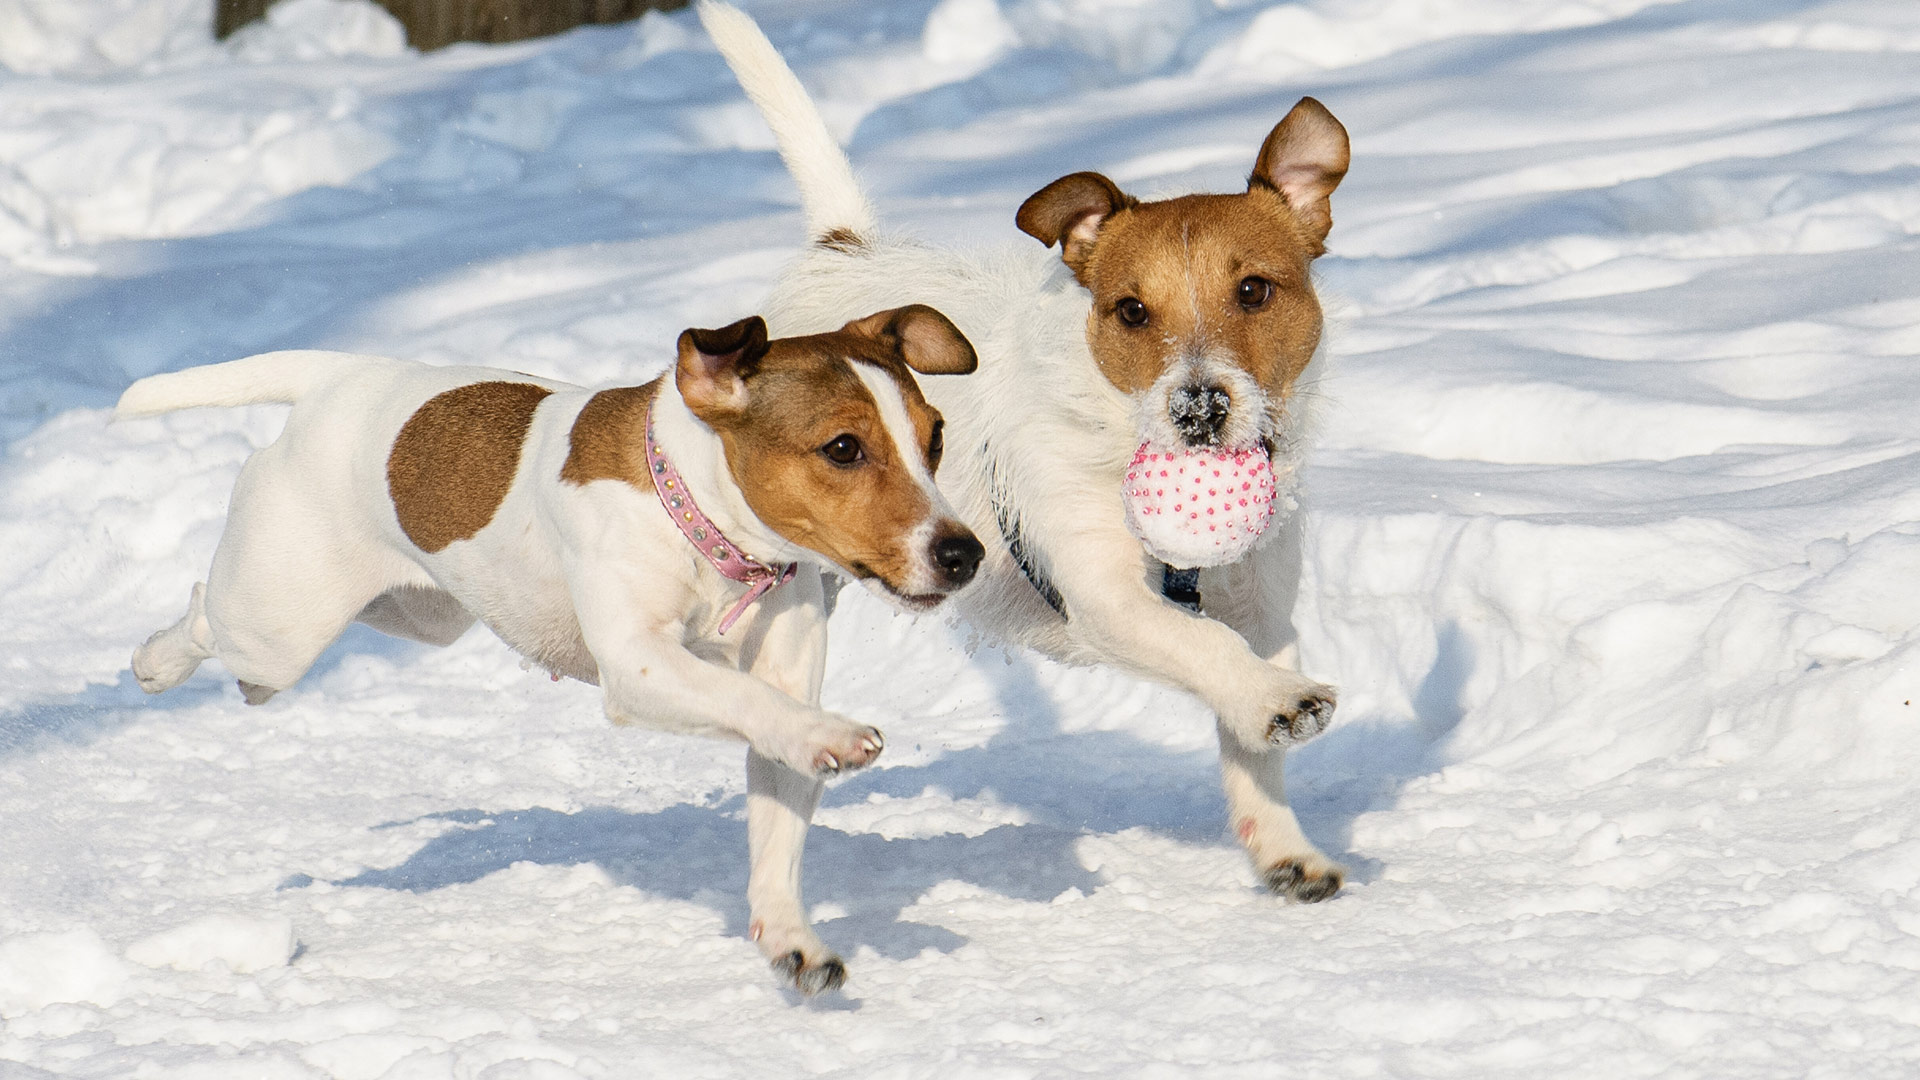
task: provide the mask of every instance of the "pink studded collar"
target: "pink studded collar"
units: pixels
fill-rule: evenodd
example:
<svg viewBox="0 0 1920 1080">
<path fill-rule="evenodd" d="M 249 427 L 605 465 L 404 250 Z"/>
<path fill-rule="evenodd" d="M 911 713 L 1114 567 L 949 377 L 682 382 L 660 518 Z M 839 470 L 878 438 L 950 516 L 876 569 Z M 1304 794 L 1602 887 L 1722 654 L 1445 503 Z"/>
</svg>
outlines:
<svg viewBox="0 0 1920 1080">
<path fill-rule="evenodd" d="M 698 507 L 684 481 L 668 460 L 654 436 L 650 403 L 647 410 L 645 436 L 649 471 L 658 497 L 679 530 L 703 557 L 724 577 L 749 586 L 748 591 L 723 615 L 718 632 L 725 634 L 748 607 L 774 588 L 791 580 L 797 572 L 797 562 L 778 571 L 750 557 L 725 538 L 721 531 Z"/>
</svg>

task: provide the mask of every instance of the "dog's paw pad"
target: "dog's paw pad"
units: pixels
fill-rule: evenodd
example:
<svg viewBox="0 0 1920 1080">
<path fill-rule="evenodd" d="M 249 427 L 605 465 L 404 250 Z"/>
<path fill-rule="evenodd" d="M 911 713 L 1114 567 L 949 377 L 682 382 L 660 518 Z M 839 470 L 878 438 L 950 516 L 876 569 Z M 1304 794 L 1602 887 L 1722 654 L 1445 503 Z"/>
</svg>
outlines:
<svg viewBox="0 0 1920 1080">
<path fill-rule="evenodd" d="M 1330 724 L 1336 708 L 1336 697 L 1332 688 L 1323 688 L 1302 695 L 1292 706 L 1273 716 L 1269 724 L 1267 739 L 1272 745 L 1289 746 L 1304 742 L 1318 735 Z"/>
<path fill-rule="evenodd" d="M 1287 859 L 1276 864 L 1263 875 L 1264 884 L 1273 893 L 1300 903 L 1317 903 L 1328 899 L 1338 893 L 1344 883 L 1344 874 L 1338 867 L 1321 860 L 1308 861 L 1297 859 Z"/>
<path fill-rule="evenodd" d="M 796 949 L 773 960 L 770 966 L 787 982 L 804 995 L 810 996 L 840 988 L 846 982 L 847 972 L 843 961 L 836 956 L 829 956 L 816 964 L 808 964 L 802 951 Z"/>
</svg>

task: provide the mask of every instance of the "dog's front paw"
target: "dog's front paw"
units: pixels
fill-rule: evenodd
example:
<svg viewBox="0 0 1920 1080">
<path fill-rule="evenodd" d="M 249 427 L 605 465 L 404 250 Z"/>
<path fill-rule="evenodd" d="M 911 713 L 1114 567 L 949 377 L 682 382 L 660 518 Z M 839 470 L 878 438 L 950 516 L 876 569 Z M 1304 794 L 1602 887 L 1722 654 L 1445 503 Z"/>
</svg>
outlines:
<svg viewBox="0 0 1920 1080">
<path fill-rule="evenodd" d="M 1316 684 L 1274 715 L 1269 722 L 1266 738 L 1271 745 L 1289 747 L 1306 741 L 1321 733 L 1331 722 L 1336 708 L 1337 692 L 1331 687 Z"/>
<path fill-rule="evenodd" d="M 848 725 L 847 730 L 827 738 L 813 753 L 810 763 L 814 774 L 824 778 L 863 767 L 877 758 L 885 747 L 884 736 L 875 727 Z"/>
<path fill-rule="evenodd" d="M 782 982 L 805 995 L 810 996 L 840 988 L 848 978 L 845 963 L 807 926 L 796 908 L 785 916 L 754 917 L 748 932 Z"/>
<path fill-rule="evenodd" d="M 1333 897 L 1343 886 L 1345 872 L 1336 864 L 1321 856 L 1315 855 L 1285 857 L 1264 871 L 1262 878 L 1267 888 L 1275 894 L 1300 903 L 1317 903 Z"/>
<path fill-rule="evenodd" d="M 795 949 L 772 959 L 771 966 L 783 980 L 804 995 L 810 996 L 840 988 L 846 982 L 847 972 L 844 962 L 837 956 L 829 954 L 815 961 L 809 961 L 802 950 Z"/>
</svg>

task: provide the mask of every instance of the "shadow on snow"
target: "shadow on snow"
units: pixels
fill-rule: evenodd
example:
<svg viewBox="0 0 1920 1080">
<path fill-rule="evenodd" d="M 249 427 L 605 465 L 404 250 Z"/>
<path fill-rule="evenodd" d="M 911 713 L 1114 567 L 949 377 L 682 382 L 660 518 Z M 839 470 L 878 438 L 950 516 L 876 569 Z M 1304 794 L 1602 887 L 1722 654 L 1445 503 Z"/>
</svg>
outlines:
<svg viewBox="0 0 1920 1080">
<path fill-rule="evenodd" d="M 904 919 L 902 914 L 937 883 L 958 880 L 1015 900 L 1046 902 L 1073 888 L 1090 895 L 1105 879 L 1082 864 L 1076 847 L 1080 838 L 1141 828 L 1185 844 L 1231 849 L 1213 753 L 1169 750 L 1118 732 L 1062 732 L 1057 710 L 1036 677 L 1040 660 L 1020 653 L 1004 664 L 998 650 L 984 650 L 974 664 L 993 679 L 995 703 L 1008 726 L 985 746 L 953 752 L 922 765 L 872 769 L 830 787 L 824 806 L 857 805 L 876 792 L 905 798 L 935 787 L 959 799 L 990 792 L 1031 819 L 969 837 L 955 833 L 891 839 L 816 825 L 809 834 L 805 864 L 806 900 L 845 911 L 819 925 L 824 935 L 846 949 L 864 945 L 893 960 L 960 947 L 967 939 L 953 931 Z M 731 935 L 747 933 L 744 798 L 736 796 L 716 806 L 677 805 L 646 814 L 594 806 L 569 813 L 540 807 L 507 811 L 459 809 L 424 816 L 454 825 L 397 866 L 368 870 L 332 884 L 422 892 L 468 883 L 521 862 L 549 865 L 597 864 L 615 881 L 655 895 L 700 903 L 721 912 Z M 1383 726 L 1361 722 L 1333 729 L 1316 744 L 1338 773 L 1353 762 L 1374 762 L 1370 774 L 1328 782 L 1305 761 L 1295 805 L 1307 830 L 1364 879 L 1377 878 L 1380 865 L 1345 849 L 1356 815 L 1389 803 L 1404 781 L 1431 768 L 1431 747 L 1458 721 L 1458 692 L 1472 665 L 1458 633 L 1447 635 L 1423 692 L 1421 728 L 1374 754 L 1365 743 L 1381 734 Z M 314 880 L 299 874 L 282 887 L 301 888 Z"/>
</svg>

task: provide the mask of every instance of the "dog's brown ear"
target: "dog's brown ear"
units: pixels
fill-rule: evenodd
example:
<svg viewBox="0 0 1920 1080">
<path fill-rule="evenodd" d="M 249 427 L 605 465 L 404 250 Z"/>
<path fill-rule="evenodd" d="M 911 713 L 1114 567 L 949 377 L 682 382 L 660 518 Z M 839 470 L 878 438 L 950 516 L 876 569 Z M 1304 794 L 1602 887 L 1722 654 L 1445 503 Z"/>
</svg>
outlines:
<svg viewBox="0 0 1920 1080">
<path fill-rule="evenodd" d="M 1350 159 L 1350 144 L 1345 128 L 1320 102 L 1311 97 L 1303 97 L 1265 139 L 1249 181 L 1249 188 L 1264 186 L 1282 194 L 1306 230 L 1316 256 L 1324 252 L 1324 241 L 1332 226 L 1329 197 L 1347 172 Z"/>
<path fill-rule="evenodd" d="M 1121 191 L 1111 180 L 1097 172 L 1079 172 L 1056 180 L 1029 197 L 1015 214 L 1017 227 L 1049 247 L 1060 243 L 1063 260 L 1080 278 L 1102 223 L 1117 210 L 1134 205 L 1135 200 Z"/>
<path fill-rule="evenodd" d="M 936 375 L 967 374 L 977 369 L 977 356 L 970 342 L 946 316 L 934 308 L 917 303 L 898 308 L 885 310 L 847 324 L 844 330 L 877 339 L 893 349 L 907 366 L 919 374 Z"/>
<path fill-rule="evenodd" d="M 756 314 L 720 329 L 687 328 L 678 338 L 678 361 L 675 376 L 678 389 L 691 410 L 704 421 L 718 415 L 740 411 L 747 403 L 745 380 L 751 376 L 768 350 L 767 329 L 764 320 Z"/>
</svg>

